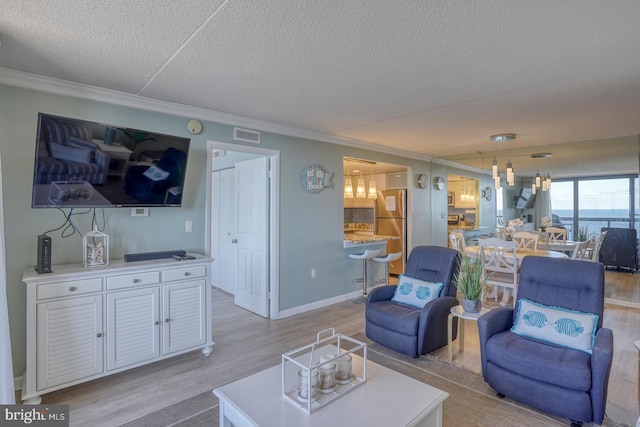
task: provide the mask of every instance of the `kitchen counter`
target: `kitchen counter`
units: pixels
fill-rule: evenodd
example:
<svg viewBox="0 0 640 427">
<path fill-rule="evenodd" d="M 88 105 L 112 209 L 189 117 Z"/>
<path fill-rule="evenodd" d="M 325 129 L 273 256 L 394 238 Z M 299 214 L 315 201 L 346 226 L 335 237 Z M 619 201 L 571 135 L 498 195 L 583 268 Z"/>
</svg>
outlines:
<svg viewBox="0 0 640 427">
<path fill-rule="evenodd" d="M 375 245 L 386 244 L 387 241 L 392 240 L 396 240 L 401 239 L 397 236 L 372 235 L 358 234 L 344 234 L 344 248 L 349 248 L 370 246 Z"/>
</svg>

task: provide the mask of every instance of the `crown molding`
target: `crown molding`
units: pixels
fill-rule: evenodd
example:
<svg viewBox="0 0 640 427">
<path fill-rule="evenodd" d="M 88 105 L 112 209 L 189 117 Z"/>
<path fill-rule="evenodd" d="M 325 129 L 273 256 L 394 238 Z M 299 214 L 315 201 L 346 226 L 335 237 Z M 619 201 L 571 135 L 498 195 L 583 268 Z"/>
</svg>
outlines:
<svg viewBox="0 0 640 427">
<path fill-rule="evenodd" d="M 59 95 L 91 100 L 177 116 L 202 120 L 233 126 L 299 138 L 324 142 L 357 148 L 429 162 L 433 160 L 431 156 L 381 145 L 375 143 L 317 132 L 222 112 L 144 97 L 127 93 L 35 74 L 0 67 L 0 84 L 35 90 Z"/>
<path fill-rule="evenodd" d="M 472 172 L 485 175 L 491 175 L 491 172 L 489 171 L 478 168 L 465 165 L 448 160 L 439 158 L 432 158 L 432 163 L 437 164 L 448 167 L 455 168 Z"/>
</svg>

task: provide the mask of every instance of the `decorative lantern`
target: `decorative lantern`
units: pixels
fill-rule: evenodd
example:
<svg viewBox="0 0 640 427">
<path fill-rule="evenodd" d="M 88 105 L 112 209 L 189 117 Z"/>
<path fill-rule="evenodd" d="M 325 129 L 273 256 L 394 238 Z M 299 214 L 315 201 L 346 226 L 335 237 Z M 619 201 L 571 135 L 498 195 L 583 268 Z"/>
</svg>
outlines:
<svg viewBox="0 0 640 427">
<path fill-rule="evenodd" d="M 94 229 L 83 236 L 83 263 L 85 267 L 92 267 L 107 266 L 109 263 L 109 237 L 107 234 L 100 232 L 95 225 Z"/>
</svg>

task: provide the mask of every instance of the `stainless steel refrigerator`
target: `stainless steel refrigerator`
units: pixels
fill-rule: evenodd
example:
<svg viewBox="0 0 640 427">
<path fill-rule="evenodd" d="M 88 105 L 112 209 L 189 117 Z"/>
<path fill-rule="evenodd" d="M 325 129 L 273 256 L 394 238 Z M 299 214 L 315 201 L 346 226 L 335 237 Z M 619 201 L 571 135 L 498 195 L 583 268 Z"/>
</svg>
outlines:
<svg viewBox="0 0 640 427">
<path fill-rule="evenodd" d="M 378 192 L 378 197 L 376 201 L 375 220 L 375 234 L 386 236 L 395 236 L 400 238 L 395 240 L 389 240 L 387 243 L 387 253 L 391 253 L 402 252 L 402 256 L 397 260 L 389 263 L 389 270 L 390 274 L 401 275 L 404 271 L 407 254 L 406 247 L 406 189 L 398 189 L 396 190 L 384 190 Z"/>
</svg>

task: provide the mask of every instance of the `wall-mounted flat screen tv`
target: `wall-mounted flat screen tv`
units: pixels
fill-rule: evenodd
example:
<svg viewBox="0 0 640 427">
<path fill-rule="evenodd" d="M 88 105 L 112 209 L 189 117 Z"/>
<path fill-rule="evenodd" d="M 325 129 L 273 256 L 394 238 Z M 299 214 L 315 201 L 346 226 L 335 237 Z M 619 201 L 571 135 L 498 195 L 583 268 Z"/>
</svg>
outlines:
<svg viewBox="0 0 640 427">
<path fill-rule="evenodd" d="M 516 201 L 516 209 L 524 209 L 533 208 L 536 196 L 536 195 L 532 193 L 532 189 L 527 187 L 522 187 Z"/>
<path fill-rule="evenodd" d="M 175 136 L 40 113 L 38 117 L 32 199 L 32 208 L 87 208 L 110 207 L 180 207 L 182 202 L 190 138 Z"/>
</svg>

